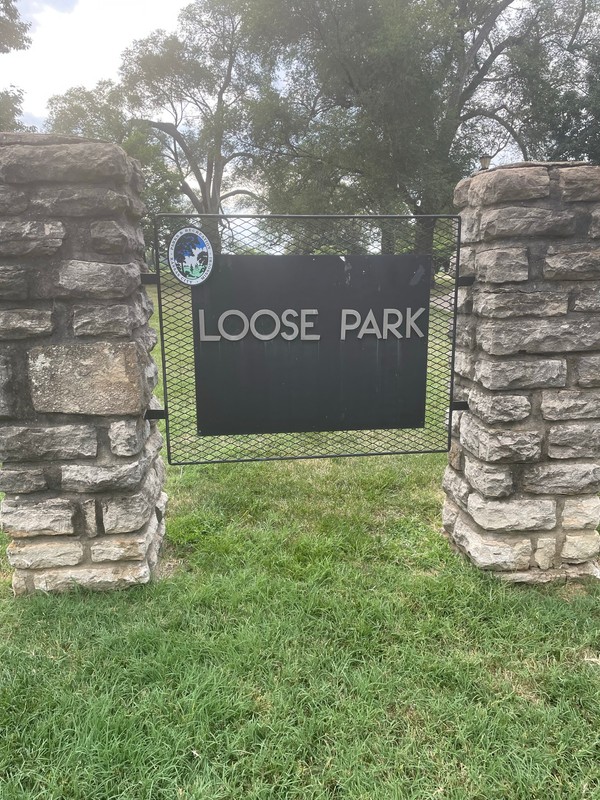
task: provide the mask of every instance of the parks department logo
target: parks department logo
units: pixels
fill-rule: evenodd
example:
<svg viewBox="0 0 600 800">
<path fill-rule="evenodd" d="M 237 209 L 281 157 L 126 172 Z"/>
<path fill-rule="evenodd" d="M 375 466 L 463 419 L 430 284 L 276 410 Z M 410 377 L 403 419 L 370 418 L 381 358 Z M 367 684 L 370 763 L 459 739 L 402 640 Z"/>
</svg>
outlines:
<svg viewBox="0 0 600 800">
<path fill-rule="evenodd" d="M 170 269 L 178 280 L 187 285 L 195 285 L 203 283 L 209 276 L 212 270 L 213 262 L 213 252 L 211 244 L 205 235 L 198 229 L 194 227 L 185 227 L 176 232 L 172 238 L 169 246 L 168 257 Z"/>
</svg>

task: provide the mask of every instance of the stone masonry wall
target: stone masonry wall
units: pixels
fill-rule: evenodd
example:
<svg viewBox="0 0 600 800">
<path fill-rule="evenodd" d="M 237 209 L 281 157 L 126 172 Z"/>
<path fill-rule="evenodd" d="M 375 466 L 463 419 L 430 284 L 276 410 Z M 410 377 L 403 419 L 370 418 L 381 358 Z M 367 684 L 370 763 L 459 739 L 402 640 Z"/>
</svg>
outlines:
<svg viewBox="0 0 600 800">
<path fill-rule="evenodd" d="M 140 167 L 115 145 L 39 134 L 0 134 L 0 462 L 0 489 L 5 495 L 1 511 L 2 527 L 9 537 L 8 558 L 14 570 L 13 587 L 16 594 L 67 589 L 75 584 L 104 590 L 147 582 L 156 563 L 164 529 L 164 467 L 159 453 L 162 441 L 155 423 L 144 421 L 158 374 L 149 354 L 157 340 L 147 323 L 153 308 L 140 282 L 144 246 L 139 220 L 144 210 L 138 195 L 141 184 Z"/>
<path fill-rule="evenodd" d="M 600 492 L 600 168 L 580 163 L 546 164 L 525 163 L 480 173 L 459 183 L 454 201 L 462 210 L 461 276 L 473 276 L 473 286 L 460 289 L 455 370 L 455 399 L 468 401 L 469 411 L 455 413 L 449 464 L 445 476 L 444 527 L 458 547 L 480 568 L 496 571 L 510 581 L 536 582 L 571 576 L 600 575 L 595 559 L 599 553 Z"/>
</svg>

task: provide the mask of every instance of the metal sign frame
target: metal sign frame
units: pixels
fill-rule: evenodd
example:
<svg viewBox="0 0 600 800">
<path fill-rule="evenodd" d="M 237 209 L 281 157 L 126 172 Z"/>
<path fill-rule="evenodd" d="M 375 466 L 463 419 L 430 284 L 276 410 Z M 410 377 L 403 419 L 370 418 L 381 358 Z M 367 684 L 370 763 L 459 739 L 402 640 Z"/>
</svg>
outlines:
<svg viewBox="0 0 600 800">
<path fill-rule="evenodd" d="M 451 411 L 456 315 L 459 263 L 460 217 L 451 215 L 422 216 L 308 215 L 210 215 L 160 214 L 155 217 L 154 249 L 156 274 L 146 277 L 145 283 L 157 283 L 165 408 L 163 412 L 150 412 L 149 417 L 166 419 L 167 451 L 169 463 L 177 465 L 234 462 L 446 452 L 450 444 L 449 417 Z M 197 433 L 192 304 L 192 290 L 175 277 L 168 264 L 168 245 L 174 234 L 186 226 L 192 226 L 205 232 L 220 254 L 303 255 L 327 254 L 340 256 L 421 253 L 432 258 L 436 275 L 430 299 L 425 425 L 420 428 L 397 428 L 378 430 L 347 430 L 202 436 Z"/>
</svg>

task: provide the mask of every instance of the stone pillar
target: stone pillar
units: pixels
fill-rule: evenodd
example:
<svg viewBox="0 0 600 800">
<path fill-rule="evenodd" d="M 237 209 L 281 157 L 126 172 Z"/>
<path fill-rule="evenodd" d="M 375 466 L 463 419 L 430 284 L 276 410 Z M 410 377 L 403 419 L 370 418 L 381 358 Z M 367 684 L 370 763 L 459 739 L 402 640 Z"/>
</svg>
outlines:
<svg viewBox="0 0 600 800">
<path fill-rule="evenodd" d="M 445 482 L 444 526 L 453 541 L 478 567 L 494 571 L 510 581 L 541 582 L 565 577 L 600 576 L 595 559 L 599 552 L 600 492 L 600 167 L 577 163 L 521 164 L 480 173 L 459 183 L 454 200 L 462 210 L 461 276 L 472 276 L 473 286 L 460 289 L 455 376 L 455 399 L 468 401 L 468 411 L 454 413 L 452 442 Z"/>
<path fill-rule="evenodd" d="M 154 424 L 144 420 L 158 375 L 149 353 L 157 340 L 147 323 L 153 308 L 140 282 L 144 245 L 139 220 L 144 208 L 138 197 L 141 181 L 140 166 L 115 145 L 39 134 L 0 134 L 0 462 L 0 491 L 5 492 L 1 518 L 4 531 L 9 535 L 8 559 L 14 568 L 13 587 L 16 594 L 67 589 L 74 585 L 107 589 L 147 582 L 156 563 L 164 529 L 164 468 L 159 452 L 163 441 Z"/>
</svg>

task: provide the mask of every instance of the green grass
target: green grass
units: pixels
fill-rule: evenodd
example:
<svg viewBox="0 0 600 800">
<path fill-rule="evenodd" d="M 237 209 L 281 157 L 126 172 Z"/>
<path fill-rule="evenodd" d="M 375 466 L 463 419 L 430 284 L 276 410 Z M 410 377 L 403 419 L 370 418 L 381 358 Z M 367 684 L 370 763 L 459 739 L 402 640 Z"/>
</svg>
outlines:
<svg viewBox="0 0 600 800">
<path fill-rule="evenodd" d="M 597 587 L 510 588 L 475 570 L 454 554 L 438 531 L 443 455 L 214 466 L 169 470 L 171 504 L 165 562 L 169 576 L 153 585 L 121 593 L 11 599 L 5 563 L 0 591 L 0 797 L 9 800 L 267 800 L 403 800 L 407 798 L 524 798 L 600 798 L 600 634 Z"/>
<path fill-rule="evenodd" d="M 84 592 L 58 597 L 11 598 L 9 565 L 0 559 L 0 800 L 474 800 L 600 799 L 600 586 L 533 588 L 508 587 L 471 567 L 452 552 L 440 533 L 441 479 L 446 456 L 424 456 L 219 465 L 169 470 L 170 505 L 163 580 L 147 587 L 104 595 Z"/>
</svg>

